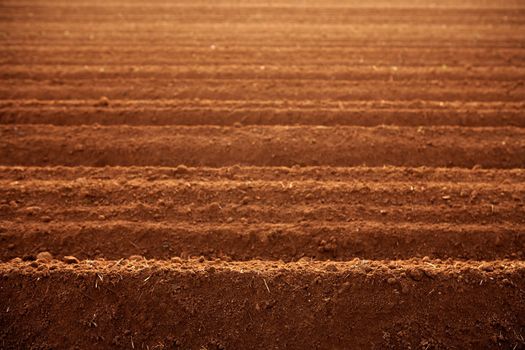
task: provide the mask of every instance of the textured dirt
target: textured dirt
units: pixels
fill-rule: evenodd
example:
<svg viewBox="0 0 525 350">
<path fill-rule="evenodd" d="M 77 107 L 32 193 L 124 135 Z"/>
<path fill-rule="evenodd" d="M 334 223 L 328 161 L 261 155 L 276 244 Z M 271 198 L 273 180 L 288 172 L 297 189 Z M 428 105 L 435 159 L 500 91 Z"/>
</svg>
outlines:
<svg viewBox="0 0 525 350">
<path fill-rule="evenodd" d="M 236 165 L 273 166 L 314 165 L 347 166 L 365 165 L 374 166 L 390 165 L 409 166 L 443 166 L 503 168 L 516 168 L 525 167 L 525 129 L 512 127 L 488 128 L 434 127 L 405 128 L 381 126 L 372 128 L 343 126 L 339 127 L 311 126 L 247 126 L 242 128 L 209 126 L 139 126 L 80 126 L 76 127 L 27 125 L 0 126 L 0 155 L 4 165 L 85 165 L 89 166 L 140 165 L 174 166 L 181 165 L 214 167 Z"/>
<path fill-rule="evenodd" d="M 89 261 L 71 265 L 56 261 L 16 262 L 0 266 L 0 280 L 3 285 L 0 307 L 7 311 L 3 317 L 8 326 L 0 330 L 6 348 L 37 342 L 44 348 L 72 348 L 82 343 L 70 334 L 82 334 L 83 338 L 90 339 L 90 347 L 143 348 L 274 348 L 343 348 L 348 344 L 360 348 L 405 348 L 409 347 L 458 348 L 498 347 L 510 348 L 522 341 L 517 325 L 525 323 L 525 264 L 515 261 L 501 261 L 489 263 L 451 263 L 431 260 L 389 261 L 367 261 L 358 259 L 343 263 L 301 262 L 288 264 L 265 262 L 242 263 L 183 261 L 177 258 L 163 262 L 147 260 Z M 19 292 L 25 289 L 30 290 L 31 298 Z M 45 325 L 45 333 L 33 333 L 35 329 L 40 329 Z M 13 333 L 21 335 L 17 339 L 8 335 Z"/>
<path fill-rule="evenodd" d="M 176 1 L 94 0 L 4 0 L 0 2 L 0 349 L 478 349 L 525 349 L 525 8 L 522 1 L 468 0 L 323 1 L 319 0 Z"/>
<path fill-rule="evenodd" d="M 429 168 L 271 168 L 237 167 L 214 169 L 180 167 L 176 168 L 14 168 L 0 168 L 0 240 L 10 248 L 0 253 L 0 259 L 6 260 L 26 254 L 35 256 L 42 250 L 58 255 L 72 254 L 80 258 L 102 257 L 116 259 L 129 254 L 140 254 L 152 258 L 168 258 L 173 255 L 216 257 L 227 256 L 237 260 L 248 260 L 253 258 L 296 260 L 304 256 L 320 259 L 344 260 L 355 257 L 371 259 L 406 258 L 417 256 L 464 259 L 523 258 L 525 243 L 523 228 L 525 221 L 525 172 L 521 170 L 452 170 Z"/>
</svg>

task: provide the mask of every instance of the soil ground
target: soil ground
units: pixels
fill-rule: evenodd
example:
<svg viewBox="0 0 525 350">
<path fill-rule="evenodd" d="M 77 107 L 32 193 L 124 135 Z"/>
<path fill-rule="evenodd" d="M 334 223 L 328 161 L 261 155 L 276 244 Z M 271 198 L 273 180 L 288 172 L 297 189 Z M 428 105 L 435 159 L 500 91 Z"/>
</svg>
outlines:
<svg viewBox="0 0 525 350">
<path fill-rule="evenodd" d="M 5 349 L 461 349 L 525 349 L 525 6 L 521 1 L 471 0 L 448 1 L 404 0 L 367 2 L 326 0 L 167 1 L 112 0 L 2 0 L 0 8 L 0 348 Z"/>
</svg>

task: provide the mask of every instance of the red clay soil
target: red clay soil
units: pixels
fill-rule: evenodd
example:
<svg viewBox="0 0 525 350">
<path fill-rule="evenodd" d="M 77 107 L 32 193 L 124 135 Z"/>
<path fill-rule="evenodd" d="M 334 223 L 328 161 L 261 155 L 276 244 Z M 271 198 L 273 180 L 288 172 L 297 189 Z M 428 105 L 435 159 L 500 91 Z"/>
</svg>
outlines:
<svg viewBox="0 0 525 350">
<path fill-rule="evenodd" d="M 305 256 L 320 259 L 346 260 L 356 257 L 373 259 L 424 257 L 467 259 L 523 258 L 525 243 L 523 228 L 525 221 L 525 173 L 521 170 L 484 170 L 404 168 L 302 168 L 238 167 L 227 168 L 113 168 L 105 170 L 97 168 L 0 168 L 0 242 L 8 248 L 0 253 L 0 259 L 4 261 L 19 256 L 33 257 L 43 250 L 59 256 L 72 254 L 80 258 L 106 257 L 111 260 L 137 253 L 155 259 L 183 256 L 228 257 L 235 260 L 263 259 L 293 261 Z"/>
<path fill-rule="evenodd" d="M 227 0 L 132 1 L 128 0 L 1 0 L 0 7 L 0 349 L 469 349 L 525 349 L 525 47 L 523 43 L 525 7 L 519 0 L 379 0 L 372 3 L 355 0 L 253 0 L 238 2 Z"/>
<path fill-rule="evenodd" d="M 183 100 L 113 100 L 106 106 L 101 106 L 100 100 L 78 100 L 45 101 L 39 100 L 0 100 L 0 124 L 39 124 L 72 125 L 97 124 L 104 125 L 294 125 L 343 125 L 366 126 L 388 125 L 409 126 L 453 125 L 466 126 L 508 126 L 525 127 L 525 117 L 523 112 L 524 103 L 480 102 L 393 101 L 333 101 L 329 100 L 307 101 L 256 101 Z"/>
<path fill-rule="evenodd" d="M 241 261 L 255 259 L 293 261 L 306 257 L 322 260 L 346 260 L 354 258 L 376 259 L 422 257 L 466 259 L 499 259 L 504 258 L 523 259 L 525 247 L 523 225 L 512 224 L 468 225 L 364 222 L 360 221 L 347 223 L 306 222 L 290 224 L 248 223 L 230 224 L 214 223 L 156 223 L 141 221 L 126 221 L 112 220 L 108 222 L 96 219 L 92 221 L 12 224 L 3 222 L 0 242 L 5 248 L 0 255 L 0 260 L 8 260 L 14 257 L 22 257 L 27 260 L 34 260 L 39 252 L 48 251 L 58 256 L 71 254 L 81 259 L 92 259 L 98 257 L 117 260 L 121 257 L 137 254 L 150 258 L 165 259 L 175 256 L 203 256 L 207 258 L 221 258 Z"/>
<path fill-rule="evenodd" d="M 318 348 L 343 349 L 348 344 L 358 348 L 516 348 L 524 346 L 521 334 L 525 319 L 525 266 L 523 262 L 505 261 L 485 263 L 424 260 L 398 261 L 375 261 L 355 260 L 343 263 L 302 262 L 286 264 L 269 262 L 229 263 L 221 261 L 183 261 L 176 259 L 163 262 L 135 259 L 114 262 L 88 261 L 70 265 L 57 261 L 42 260 L 30 263 L 19 260 L 0 264 L 0 307 L 3 311 L 3 326 L 0 332 L 4 349 L 25 348 L 54 348 L 219 349 Z"/>
<path fill-rule="evenodd" d="M 123 166 L 135 165 L 152 166 L 175 166 L 179 165 L 220 167 L 239 164 L 258 166 L 310 166 L 314 165 L 345 166 L 367 165 L 372 166 L 392 165 L 401 166 L 447 166 L 470 167 L 478 165 L 489 168 L 525 168 L 525 129 L 512 127 L 486 128 L 439 127 L 389 127 L 385 126 L 368 128 L 344 126 L 336 127 L 314 126 L 249 126 L 240 128 L 209 126 L 82 126 L 74 127 L 42 125 L 0 126 L 0 157 L 3 165 L 44 166 L 48 165 Z"/>
</svg>

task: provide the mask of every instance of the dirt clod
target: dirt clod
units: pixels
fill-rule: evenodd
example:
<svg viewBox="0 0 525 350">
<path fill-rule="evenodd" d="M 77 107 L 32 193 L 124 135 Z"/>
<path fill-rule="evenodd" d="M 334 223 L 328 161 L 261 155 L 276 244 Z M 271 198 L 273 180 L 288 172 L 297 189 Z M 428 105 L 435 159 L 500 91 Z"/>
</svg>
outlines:
<svg viewBox="0 0 525 350">
<path fill-rule="evenodd" d="M 479 267 L 484 271 L 489 272 L 493 272 L 494 270 L 493 266 L 490 264 L 483 264 Z"/>
<path fill-rule="evenodd" d="M 97 107 L 108 107 L 110 103 L 110 101 L 108 97 L 104 96 L 102 96 L 97 102 L 95 105 Z"/>
<path fill-rule="evenodd" d="M 334 264 L 328 264 L 326 267 L 326 271 L 333 272 L 337 272 L 338 270 L 337 266 Z"/>
<path fill-rule="evenodd" d="M 63 261 L 69 264 L 75 264 L 79 263 L 79 261 L 76 257 L 72 256 L 64 256 L 63 259 Z"/>
<path fill-rule="evenodd" d="M 190 172 L 189 168 L 184 165 L 178 165 L 173 171 L 174 174 L 180 175 L 184 175 L 190 173 Z"/>
<path fill-rule="evenodd" d="M 53 255 L 50 253 L 46 251 L 45 251 L 37 254 L 36 258 L 37 260 L 46 261 L 51 261 L 53 259 Z"/>
<path fill-rule="evenodd" d="M 35 216 L 41 213 L 42 212 L 42 208 L 38 206 L 31 206 L 24 208 L 20 209 L 20 212 L 22 212 L 26 214 L 31 216 Z"/>
<path fill-rule="evenodd" d="M 408 274 L 413 280 L 417 281 L 421 281 L 424 275 L 423 271 L 421 269 L 417 268 L 412 268 L 408 270 Z"/>
</svg>

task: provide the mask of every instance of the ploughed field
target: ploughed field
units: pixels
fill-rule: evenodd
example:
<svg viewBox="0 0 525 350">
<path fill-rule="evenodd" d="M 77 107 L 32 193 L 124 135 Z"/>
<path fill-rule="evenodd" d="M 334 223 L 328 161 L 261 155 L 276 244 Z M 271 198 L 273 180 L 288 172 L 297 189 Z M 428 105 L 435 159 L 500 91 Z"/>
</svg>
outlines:
<svg viewBox="0 0 525 350">
<path fill-rule="evenodd" d="M 406 0 L 365 2 L 326 0 L 168 1 L 2 0 L 0 12 L 0 349 L 306 349 L 391 348 L 434 349 L 465 348 L 524 349 L 525 339 L 525 6 L 521 1 L 471 0 L 448 1 Z"/>
</svg>

